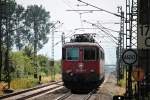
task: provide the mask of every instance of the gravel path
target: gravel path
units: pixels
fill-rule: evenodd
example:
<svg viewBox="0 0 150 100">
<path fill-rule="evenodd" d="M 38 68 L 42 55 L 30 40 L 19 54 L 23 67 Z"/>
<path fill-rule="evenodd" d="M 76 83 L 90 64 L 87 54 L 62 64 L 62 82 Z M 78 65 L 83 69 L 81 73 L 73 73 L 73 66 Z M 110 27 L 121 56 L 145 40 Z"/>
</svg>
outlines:
<svg viewBox="0 0 150 100">
<path fill-rule="evenodd" d="M 125 91 L 125 89 L 120 87 L 117 85 L 117 81 L 115 75 L 112 73 L 108 74 L 110 75 L 106 75 L 106 80 L 105 80 L 103 85 L 102 83 L 102 85 L 99 89 L 98 93 L 97 94 L 96 100 L 113 100 L 113 96 L 115 95 L 119 95 L 124 93 Z"/>
</svg>

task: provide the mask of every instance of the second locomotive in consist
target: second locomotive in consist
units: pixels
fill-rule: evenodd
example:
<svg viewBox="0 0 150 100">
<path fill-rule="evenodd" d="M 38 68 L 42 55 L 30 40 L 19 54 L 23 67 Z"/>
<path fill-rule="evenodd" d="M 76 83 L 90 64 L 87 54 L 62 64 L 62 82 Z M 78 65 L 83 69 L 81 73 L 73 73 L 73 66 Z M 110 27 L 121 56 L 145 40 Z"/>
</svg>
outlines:
<svg viewBox="0 0 150 100">
<path fill-rule="evenodd" d="M 97 43 L 93 41 L 95 40 L 88 34 L 84 34 L 80 35 L 76 35 L 76 36 L 71 42 L 67 43 L 64 44 L 62 50 L 62 78 L 65 86 L 70 89 L 73 90 L 87 90 L 95 88 L 99 86 L 100 84 L 104 79 L 104 52 L 103 48 Z"/>
</svg>

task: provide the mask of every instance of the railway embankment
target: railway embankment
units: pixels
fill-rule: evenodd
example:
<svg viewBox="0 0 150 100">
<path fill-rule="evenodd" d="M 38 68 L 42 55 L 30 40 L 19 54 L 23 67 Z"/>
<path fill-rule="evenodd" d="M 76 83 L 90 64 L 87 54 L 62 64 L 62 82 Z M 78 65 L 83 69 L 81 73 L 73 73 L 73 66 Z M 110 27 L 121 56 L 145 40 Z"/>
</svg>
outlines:
<svg viewBox="0 0 150 100">
<path fill-rule="evenodd" d="M 106 78 L 104 82 L 100 87 L 97 93 L 96 100 L 113 100 L 113 96 L 116 95 L 123 95 L 125 92 L 125 88 L 123 87 L 118 86 L 117 84 L 117 80 L 114 72 L 112 73 L 111 73 L 107 75 L 106 74 Z"/>
</svg>

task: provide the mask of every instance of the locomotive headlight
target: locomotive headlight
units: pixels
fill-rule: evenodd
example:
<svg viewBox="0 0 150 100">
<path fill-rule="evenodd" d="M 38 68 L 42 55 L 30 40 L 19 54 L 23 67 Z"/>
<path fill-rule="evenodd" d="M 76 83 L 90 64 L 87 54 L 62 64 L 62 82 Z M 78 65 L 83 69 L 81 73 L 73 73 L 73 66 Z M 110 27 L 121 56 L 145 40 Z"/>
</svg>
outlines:
<svg viewBox="0 0 150 100">
<path fill-rule="evenodd" d="M 83 63 L 79 63 L 78 65 L 79 69 L 81 69 L 82 70 L 84 66 Z"/>
<path fill-rule="evenodd" d="M 95 70 L 93 69 L 91 69 L 90 72 L 95 72 Z"/>
<path fill-rule="evenodd" d="M 73 70 L 70 69 L 66 70 L 66 72 L 67 74 L 73 72 L 71 71 Z"/>
<path fill-rule="evenodd" d="M 73 76 L 73 73 L 70 73 L 70 76 Z"/>
</svg>

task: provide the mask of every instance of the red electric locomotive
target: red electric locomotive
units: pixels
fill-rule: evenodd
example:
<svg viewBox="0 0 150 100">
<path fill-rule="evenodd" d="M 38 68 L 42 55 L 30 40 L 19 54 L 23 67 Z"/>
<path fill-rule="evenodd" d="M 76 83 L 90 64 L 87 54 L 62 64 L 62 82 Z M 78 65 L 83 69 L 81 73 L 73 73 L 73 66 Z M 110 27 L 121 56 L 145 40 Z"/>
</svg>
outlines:
<svg viewBox="0 0 150 100">
<path fill-rule="evenodd" d="M 104 51 L 102 47 L 97 43 L 93 42 L 93 40 L 93 39 L 88 40 L 86 39 L 85 40 L 85 35 L 78 35 L 78 38 L 76 37 L 75 41 L 67 43 L 64 44 L 62 48 L 62 79 L 66 87 L 72 90 L 87 90 L 92 89 L 98 87 L 103 80 L 104 78 Z M 87 35 L 86 38 L 89 37 L 89 35 Z M 91 40 L 92 40 L 92 42 L 90 41 Z"/>
</svg>

